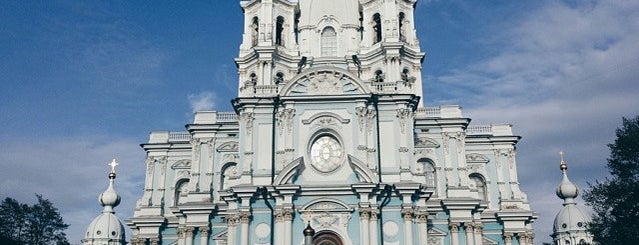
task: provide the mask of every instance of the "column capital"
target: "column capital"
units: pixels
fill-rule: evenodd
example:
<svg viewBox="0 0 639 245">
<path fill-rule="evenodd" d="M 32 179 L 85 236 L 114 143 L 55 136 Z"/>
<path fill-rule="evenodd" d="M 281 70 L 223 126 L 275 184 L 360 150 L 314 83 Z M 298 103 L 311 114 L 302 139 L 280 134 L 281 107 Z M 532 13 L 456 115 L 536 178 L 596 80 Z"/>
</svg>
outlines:
<svg viewBox="0 0 639 245">
<path fill-rule="evenodd" d="M 159 239 L 158 237 L 154 237 L 156 238 L 152 238 L 150 239 L 151 245 L 158 245 L 160 240 Z"/>
<path fill-rule="evenodd" d="M 241 213 L 240 211 L 239 219 L 240 223 L 249 223 L 250 217 L 251 217 L 251 213 L 247 211 L 242 211 Z"/>
<path fill-rule="evenodd" d="M 369 220 L 371 215 L 371 211 L 370 208 L 360 208 L 359 211 L 360 219 L 363 220 Z"/>
<path fill-rule="evenodd" d="M 416 219 L 417 223 L 427 223 L 428 215 L 428 213 L 423 212 L 419 212 L 421 213 L 416 214 Z"/>
<path fill-rule="evenodd" d="M 412 221 L 413 217 L 414 211 L 412 208 L 406 207 L 404 208 L 402 208 L 401 213 L 404 220 L 405 221 Z"/>
<path fill-rule="evenodd" d="M 475 227 L 474 232 L 480 234 L 483 232 L 483 225 L 480 223 L 475 223 Z"/>
<path fill-rule="evenodd" d="M 239 216 L 236 214 L 230 214 L 226 217 L 226 221 L 229 226 L 236 226 L 239 221 Z"/>
<path fill-rule="evenodd" d="M 209 232 L 209 228 L 210 229 L 208 225 L 204 226 L 202 226 L 198 227 L 198 228 L 200 232 L 203 236 L 207 236 Z"/>
<path fill-rule="evenodd" d="M 460 224 L 455 222 L 453 222 L 449 224 L 449 229 L 450 227 L 451 232 L 458 232 L 459 230 L 459 228 Z"/>
<path fill-rule="evenodd" d="M 513 234 L 508 232 L 506 232 L 503 234 L 505 242 L 508 243 L 512 242 Z"/>
<path fill-rule="evenodd" d="M 370 220 L 372 220 L 377 221 L 379 212 L 377 209 L 371 209 L 370 216 Z"/>
</svg>

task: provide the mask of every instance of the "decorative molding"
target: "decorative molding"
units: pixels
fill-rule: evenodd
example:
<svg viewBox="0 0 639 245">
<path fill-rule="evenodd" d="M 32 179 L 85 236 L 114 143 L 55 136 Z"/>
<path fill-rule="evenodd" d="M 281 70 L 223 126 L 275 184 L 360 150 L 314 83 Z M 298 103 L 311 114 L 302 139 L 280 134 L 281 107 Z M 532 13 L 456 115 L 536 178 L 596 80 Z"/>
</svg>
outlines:
<svg viewBox="0 0 639 245">
<path fill-rule="evenodd" d="M 235 141 L 230 141 L 232 142 L 227 142 L 223 143 L 216 149 L 218 153 L 219 152 L 238 152 L 239 150 L 239 143 Z"/>
<path fill-rule="evenodd" d="M 274 185 L 282 185 L 286 184 L 291 183 L 293 177 L 297 175 L 303 170 L 305 165 L 304 164 L 303 157 L 299 157 L 284 167 L 280 172 L 275 178 L 273 184 Z"/>
<path fill-rule="evenodd" d="M 466 155 L 466 162 L 469 164 L 485 164 L 489 162 L 490 161 L 489 158 L 482 154 L 475 153 L 471 153 Z"/>
<path fill-rule="evenodd" d="M 180 160 L 171 165 L 171 169 L 175 169 L 173 170 L 180 169 L 190 169 L 191 167 L 191 161 L 187 159 L 182 159 L 184 160 Z"/>
<path fill-rule="evenodd" d="M 314 122 L 316 120 L 325 117 L 333 118 L 337 120 L 339 123 L 344 124 L 348 124 L 350 121 L 350 119 L 344 118 L 337 114 L 332 112 L 322 112 L 314 115 L 307 119 L 302 120 L 302 123 L 305 124 L 310 124 Z"/>
<path fill-rule="evenodd" d="M 423 137 L 425 138 L 415 138 L 415 147 L 418 148 L 439 148 L 440 146 L 440 144 L 435 140 L 431 138 Z"/>
<path fill-rule="evenodd" d="M 375 182 L 375 174 L 368 168 L 366 164 L 355 157 L 349 154 L 350 155 L 347 155 L 349 163 L 351 167 L 355 172 L 360 181 L 360 182 L 371 183 Z"/>
</svg>

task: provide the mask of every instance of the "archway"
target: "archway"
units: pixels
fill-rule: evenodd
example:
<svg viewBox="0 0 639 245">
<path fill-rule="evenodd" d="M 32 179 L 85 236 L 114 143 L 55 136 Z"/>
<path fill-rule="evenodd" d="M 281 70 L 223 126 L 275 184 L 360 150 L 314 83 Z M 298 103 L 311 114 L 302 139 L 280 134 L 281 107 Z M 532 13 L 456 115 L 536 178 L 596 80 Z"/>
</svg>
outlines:
<svg viewBox="0 0 639 245">
<path fill-rule="evenodd" d="M 328 231 L 323 231 L 318 233 L 314 236 L 313 243 L 315 245 L 343 245 L 343 243 L 340 237 L 336 234 L 332 232 Z"/>
</svg>

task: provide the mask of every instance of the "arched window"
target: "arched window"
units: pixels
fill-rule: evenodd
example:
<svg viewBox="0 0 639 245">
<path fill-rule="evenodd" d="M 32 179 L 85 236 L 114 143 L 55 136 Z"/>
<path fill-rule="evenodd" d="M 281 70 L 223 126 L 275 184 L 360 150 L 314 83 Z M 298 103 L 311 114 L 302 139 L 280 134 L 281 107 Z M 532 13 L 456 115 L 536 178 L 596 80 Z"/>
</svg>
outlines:
<svg viewBox="0 0 639 245">
<path fill-rule="evenodd" d="M 180 202 L 181 197 L 185 197 L 187 195 L 188 191 L 188 186 L 189 180 L 187 179 L 182 180 L 178 181 L 175 187 L 175 192 L 174 205 L 176 205 L 177 206 Z"/>
<path fill-rule="evenodd" d="M 275 84 L 279 84 L 283 83 L 284 79 L 284 74 L 281 72 L 277 72 L 275 78 Z"/>
<path fill-rule="evenodd" d="M 259 19 L 258 17 L 254 17 L 252 21 L 251 28 L 251 34 L 252 42 L 252 46 L 257 46 L 258 42 L 259 30 Z"/>
<path fill-rule="evenodd" d="M 221 172 L 220 181 L 219 185 L 220 185 L 219 191 L 220 190 L 224 190 L 230 187 L 231 186 L 229 182 L 230 182 L 233 177 L 237 178 L 239 174 L 239 171 L 237 167 L 237 163 L 232 162 L 227 164 L 226 163 Z"/>
<path fill-rule="evenodd" d="M 426 158 L 422 158 L 417 161 L 423 166 L 425 178 L 425 183 L 426 187 L 436 188 L 436 175 L 434 163 L 430 159 Z"/>
<path fill-rule="evenodd" d="M 377 43 L 381 41 L 382 39 L 382 27 L 381 16 L 379 13 L 375 13 L 373 16 L 373 30 L 375 31 L 374 42 L 375 43 Z"/>
<path fill-rule="evenodd" d="M 382 70 L 376 70 L 375 73 L 374 81 L 379 83 L 384 82 L 384 77 L 385 77 Z"/>
<path fill-rule="evenodd" d="M 314 237 L 313 242 L 314 245 L 343 245 L 343 243 L 340 237 L 336 234 L 332 232 L 326 231 L 325 231 L 317 233 Z"/>
<path fill-rule="evenodd" d="M 399 35 L 400 41 L 405 41 L 404 24 L 405 18 L 405 14 L 402 12 L 400 12 L 399 15 Z"/>
<path fill-rule="evenodd" d="M 468 176 L 470 178 L 472 182 L 471 185 L 472 185 L 477 189 L 478 193 L 478 198 L 482 200 L 487 200 L 486 187 L 484 178 L 480 175 L 475 173 Z"/>
<path fill-rule="evenodd" d="M 325 27 L 327 28 L 324 28 L 321 34 L 321 56 L 326 57 L 332 57 L 337 56 L 337 34 L 334 28 L 330 27 Z"/>
<path fill-rule="evenodd" d="M 276 27 L 275 44 L 278 45 L 283 45 L 283 39 L 284 19 L 282 16 L 278 16 L 276 19 Z"/>
</svg>

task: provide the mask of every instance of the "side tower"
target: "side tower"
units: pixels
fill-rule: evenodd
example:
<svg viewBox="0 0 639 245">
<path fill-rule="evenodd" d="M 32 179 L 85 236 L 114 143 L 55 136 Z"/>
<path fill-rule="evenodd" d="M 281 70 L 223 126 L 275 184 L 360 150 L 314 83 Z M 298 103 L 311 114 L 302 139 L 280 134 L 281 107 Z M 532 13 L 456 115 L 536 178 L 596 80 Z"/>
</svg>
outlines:
<svg viewBox="0 0 639 245">
<path fill-rule="evenodd" d="M 552 237 L 555 245 L 566 245 L 575 244 L 579 245 L 592 244 L 593 240 L 592 236 L 587 230 L 587 225 L 590 221 L 589 216 L 578 206 L 575 200 L 579 192 L 579 188 L 568 179 L 567 172 L 567 165 L 563 158 L 563 152 L 561 152 L 561 160 L 560 167 L 563 177 L 561 182 L 556 191 L 558 197 L 564 200 L 563 206 L 555 218 Z"/>
<path fill-rule="evenodd" d="M 142 145 L 147 154 L 145 188 L 130 222 L 133 232 L 133 244 L 228 244 L 327 244 L 362 245 L 385 244 L 449 244 L 453 245 L 498 244 L 532 244 L 532 223 L 537 216 L 530 210 L 526 196 L 519 188 L 514 148 L 521 137 L 513 135 L 510 125 L 470 126 L 470 119 L 463 116 L 459 106 L 422 107 L 421 66 L 424 57 L 415 34 L 413 14 L 416 0 L 253 0 L 240 2 L 245 15 L 244 34 L 236 62 L 238 69 L 238 96 L 233 101 L 234 112 L 201 111 L 196 113 L 194 121 L 186 126 L 186 132 L 152 131 L 148 142 Z M 302 232 L 307 226 L 316 232 Z"/>
<path fill-rule="evenodd" d="M 115 214 L 113 210 L 120 202 L 120 197 L 114 188 L 114 183 L 116 176 L 115 168 L 118 164 L 114 158 L 110 164 L 111 170 L 109 173 L 109 186 L 99 197 L 99 202 L 104 208 L 103 212 L 92 221 L 88 227 L 85 236 L 82 240 L 82 245 L 122 245 L 126 244 L 125 233 L 124 227 L 122 223 Z"/>
</svg>

